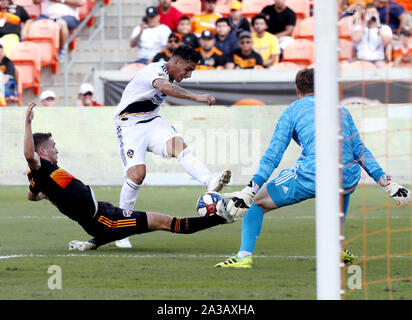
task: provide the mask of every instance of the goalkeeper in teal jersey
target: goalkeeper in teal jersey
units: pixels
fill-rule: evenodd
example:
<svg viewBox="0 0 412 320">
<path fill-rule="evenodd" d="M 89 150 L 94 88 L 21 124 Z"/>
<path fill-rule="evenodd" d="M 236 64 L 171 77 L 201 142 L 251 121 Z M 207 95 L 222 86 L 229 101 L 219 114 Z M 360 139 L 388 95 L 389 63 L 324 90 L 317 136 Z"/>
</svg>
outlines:
<svg viewBox="0 0 412 320">
<path fill-rule="evenodd" d="M 237 218 L 244 217 L 242 227 L 241 246 L 237 255 L 223 262 L 217 264 L 216 267 L 227 267 L 250 268 L 253 262 L 252 257 L 256 241 L 261 231 L 264 213 L 285 206 L 294 204 L 310 198 L 314 198 L 316 189 L 315 182 L 315 108 L 314 85 L 314 69 L 302 69 L 296 75 L 296 89 L 299 99 L 288 106 L 279 119 L 268 148 L 260 161 L 259 167 L 248 185 L 241 191 L 224 195 L 230 200 L 227 207 L 230 214 Z M 390 181 L 372 154 L 364 144 L 349 112 L 345 107 L 341 111 L 343 141 L 342 160 L 343 164 L 342 175 L 342 182 L 344 191 L 343 202 L 343 210 L 346 217 L 350 195 L 355 189 L 361 177 L 361 167 L 363 167 L 370 177 L 383 187 L 384 192 L 390 196 L 399 205 L 408 204 L 411 200 L 410 191 L 398 184 Z M 302 147 L 302 152 L 292 168 L 281 171 L 278 177 L 271 181 L 267 182 L 272 173 L 278 166 L 287 147 L 292 139 Z M 353 255 L 346 250 L 342 252 L 344 261 L 353 262 Z"/>
</svg>

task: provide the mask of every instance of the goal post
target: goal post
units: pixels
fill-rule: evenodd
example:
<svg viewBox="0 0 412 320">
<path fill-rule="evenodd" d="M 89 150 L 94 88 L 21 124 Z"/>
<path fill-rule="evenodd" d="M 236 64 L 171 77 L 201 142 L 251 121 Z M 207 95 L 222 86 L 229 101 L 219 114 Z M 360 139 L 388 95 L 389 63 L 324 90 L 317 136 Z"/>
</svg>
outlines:
<svg viewBox="0 0 412 320">
<path fill-rule="evenodd" d="M 338 75 L 338 1 L 314 0 L 315 28 L 315 92 L 316 168 L 316 276 L 317 300 L 341 300 L 340 215 L 339 141 L 339 98 Z"/>
</svg>

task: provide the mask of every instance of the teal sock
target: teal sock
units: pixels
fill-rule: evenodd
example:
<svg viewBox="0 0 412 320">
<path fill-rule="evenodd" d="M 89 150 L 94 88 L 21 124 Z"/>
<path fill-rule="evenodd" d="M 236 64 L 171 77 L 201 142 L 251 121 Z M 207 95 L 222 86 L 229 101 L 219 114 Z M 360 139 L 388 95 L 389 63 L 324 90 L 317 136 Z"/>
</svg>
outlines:
<svg viewBox="0 0 412 320">
<path fill-rule="evenodd" d="M 264 213 L 262 209 L 257 205 L 253 204 L 250 208 L 247 213 L 243 218 L 241 240 L 241 246 L 239 251 L 248 252 L 252 254 L 254 250 L 257 239 L 261 231 L 263 220 Z"/>
</svg>

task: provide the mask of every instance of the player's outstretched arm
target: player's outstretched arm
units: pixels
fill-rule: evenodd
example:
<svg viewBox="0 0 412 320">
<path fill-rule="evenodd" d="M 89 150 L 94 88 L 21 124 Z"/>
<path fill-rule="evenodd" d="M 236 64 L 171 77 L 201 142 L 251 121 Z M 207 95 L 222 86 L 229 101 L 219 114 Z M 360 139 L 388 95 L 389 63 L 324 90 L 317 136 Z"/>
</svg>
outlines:
<svg viewBox="0 0 412 320">
<path fill-rule="evenodd" d="M 165 94 L 178 98 L 193 100 L 194 101 L 207 103 L 209 105 L 213 105 L 216 103 L 215 99 L 212 95 L 206 94 L 196 94 L 179 86 L 168 81 L 163 79 L 157 79 L 153 81 L 153 87 Z"/>
<path fill-rule="evenodd" d="M 378 182 L 382 187 L 385 193 L 394 200 L 395 204 L 400 206 L 407 205 L 412 202 L 411 201 L 411 194 L 410 190 L 407 189 L 401 185 L 397 183 L 392 181 L 389 177 L 383 178 L 385 177 L 381 177 L 378 181 Z"/>
<path fill-rule="evenodd" d="M 240 218 L 244 216 L 247 212 L 252 204 L 255 196 L 259 190 L 260 186 L 251 180 L 246 187 L 240 191 L 231 193 L 226 193 L 222 195 L 230 200 L 227 206 L 227 210 L 232 216 L 236 218 Z"/>
<path fill-rule="evenodd" d="M 33 170 L 37 170 L 40 168 L 41 164 L 39 155 L 35 151 L 34 141 L 33 138 L 31 124 L 34 117 L 33 108 L 37 105 L 33 101 L 28 107 L 26 112 L 25 125 L 24 148 L 24 155 L 29 166 Z"/>
</svg>

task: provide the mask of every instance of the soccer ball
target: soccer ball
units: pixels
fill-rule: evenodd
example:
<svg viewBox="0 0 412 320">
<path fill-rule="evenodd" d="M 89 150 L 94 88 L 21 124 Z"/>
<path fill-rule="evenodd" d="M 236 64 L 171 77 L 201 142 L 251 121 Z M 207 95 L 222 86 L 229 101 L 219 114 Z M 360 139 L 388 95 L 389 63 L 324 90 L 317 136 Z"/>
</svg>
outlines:
<svg viewBox="0 0 412 320">
<path fill-rule="evenodd" d="M 226 210 L 227 200 L 220 194 L 216 192 L 206 192 L 200 196 L 197 202 L 196 209 L 199 215 L 202 216 L 209 216 L 216 213 L 221 211 Z"/>
</svg>

